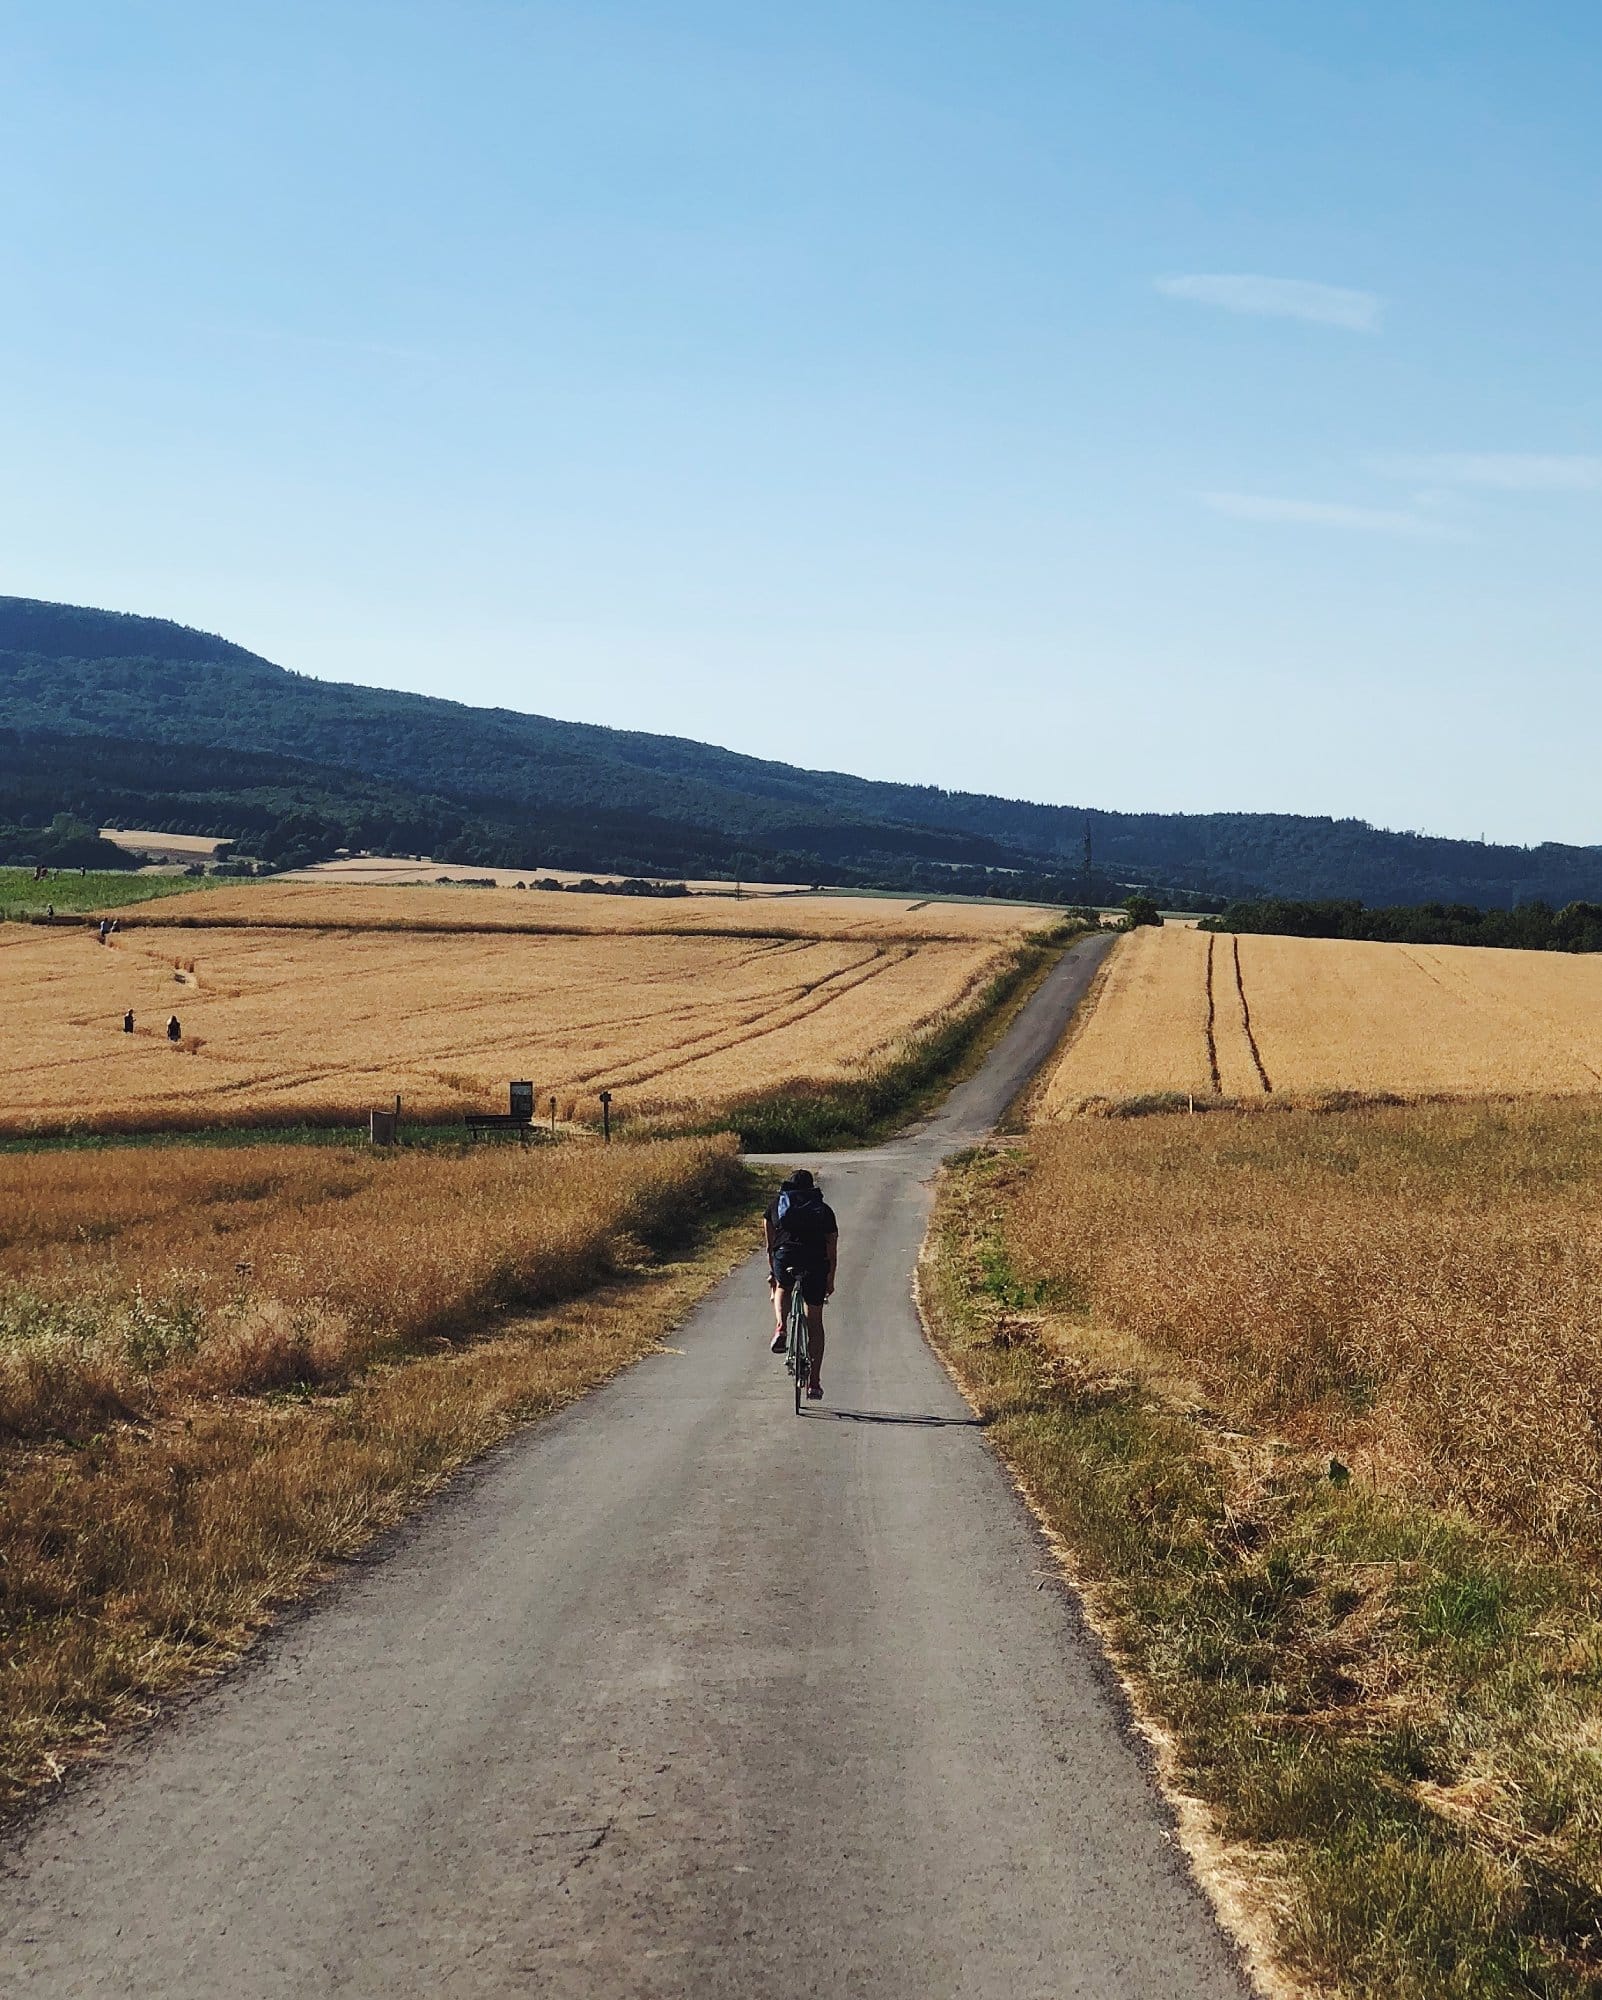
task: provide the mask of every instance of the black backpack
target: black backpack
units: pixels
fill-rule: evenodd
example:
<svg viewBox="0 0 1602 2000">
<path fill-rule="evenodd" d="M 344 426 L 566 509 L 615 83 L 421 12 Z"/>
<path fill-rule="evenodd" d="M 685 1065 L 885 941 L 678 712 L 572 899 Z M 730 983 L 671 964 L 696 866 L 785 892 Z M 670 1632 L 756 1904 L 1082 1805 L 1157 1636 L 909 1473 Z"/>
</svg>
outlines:
<svg viewBox="0 0 1602 2000">
<path fill-rule="evenodd" d="M 822 1249 L 826 1232 L 826 1223 L 821 1192 L 817 1187 L 798 1189 L 787 1186 L 781 1189 L 775 1208 L 776 1233 L 780 1246 L 806 1253 L 816 1253 Z"/>
</svg>

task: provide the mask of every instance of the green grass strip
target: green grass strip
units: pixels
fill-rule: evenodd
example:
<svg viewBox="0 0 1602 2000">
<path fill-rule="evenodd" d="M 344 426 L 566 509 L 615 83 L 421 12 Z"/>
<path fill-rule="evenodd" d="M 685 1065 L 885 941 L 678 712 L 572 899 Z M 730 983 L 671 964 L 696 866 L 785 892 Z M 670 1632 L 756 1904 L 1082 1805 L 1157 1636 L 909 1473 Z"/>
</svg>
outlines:
<svg viewBox="0 0 1602 2000">
<path fill-rule="evenodd" d="M 32 868 L 0 868 L 0 921 L 32 921 L 44 918 L 47 909 L 53 908 L 57 916 L 86 913 L 134 904 L 172 895 L 188 893 L 215 885 L 220 878 L 146 874 L 131 871 L 61 871 L 35 881 Z"/>
</svg>

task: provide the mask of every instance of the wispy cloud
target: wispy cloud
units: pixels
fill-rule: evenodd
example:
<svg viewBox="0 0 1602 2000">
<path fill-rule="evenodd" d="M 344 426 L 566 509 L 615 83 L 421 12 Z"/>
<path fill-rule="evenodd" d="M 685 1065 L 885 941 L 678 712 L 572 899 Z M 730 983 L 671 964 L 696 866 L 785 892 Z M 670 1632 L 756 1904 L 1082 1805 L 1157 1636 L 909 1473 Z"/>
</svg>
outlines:
<svg viewBox="0 0 1602 2000">
<path fill-rule="evenodd" d="M 1373 460 L 1374 469 L 1390 477 L 1437 486 L 1490 488 L 1526 492 L 1602 492 L 1602 457 L 1585 455 L 1497 453 L 1452 453 L 1386 457 Z"/>
<path fill-rule="evenodd" d="M 1442 542 L 1469 539 L 1460 528 L 1420 512 L 1226 492 L 1206 492 L 1200 497 L 1210 510 L 1236 519 L 1269 523 L 1326 527 L 1409 539 Z"/>
<path fill-rule="evenodd" d="M 1249 274 L 1190 274 L 1157 278 L 1156 289 L 1165 295 L 1241 314 L 1297 319 L 1362 332 L 1377 330 L 1384 303 L 1375 293 L 1314 282 Z"/>
</svg>

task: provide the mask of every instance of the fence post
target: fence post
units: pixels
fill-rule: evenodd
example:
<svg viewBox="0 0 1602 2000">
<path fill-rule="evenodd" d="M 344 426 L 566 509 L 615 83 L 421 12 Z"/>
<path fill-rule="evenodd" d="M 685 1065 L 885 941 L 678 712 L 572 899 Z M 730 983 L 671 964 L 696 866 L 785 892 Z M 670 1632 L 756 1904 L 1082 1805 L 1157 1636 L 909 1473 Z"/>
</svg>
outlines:
<svg viewBox="0 0 1602 2000">
<path fill-rule="evenodd" d="M 557 1118 L 557 1098 L 554 1094 L 549 1097 L 549 1106 L 550 1128 L 553 1140 L 556 1134 Z"/>
<path fill-rule="evenodd" d="M 610 1124 L 610 1108 L 612 1100 L 612 1093 L 608 1090 L 603 1089 L 599 1094 L 603 1119 L 603 1142 L 609 1144 L 611 1135 Z"/>
</svg>

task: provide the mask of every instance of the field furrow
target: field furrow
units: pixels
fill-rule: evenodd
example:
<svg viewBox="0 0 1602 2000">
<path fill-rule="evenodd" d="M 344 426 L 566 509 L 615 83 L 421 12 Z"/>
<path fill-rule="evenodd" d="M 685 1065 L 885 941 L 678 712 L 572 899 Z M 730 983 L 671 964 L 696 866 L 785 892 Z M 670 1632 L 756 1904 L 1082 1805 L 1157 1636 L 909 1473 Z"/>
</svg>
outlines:
<svg viewBox="0 0 1602 2000">
<path fill-rule="evenodd" d="M 1249 935 L 1233 937 L 1166 927 L 1137 930 L 1120 943 L 1095 1011 L 1061 1057 L 1042 1104 L 1045 1116 L 1166 1093 L 1218 1096 L 1231 1101 L 1350 1092 L 1415 1097 L 1579 1093 L 1602 1088 L 1602 958 L 1452 946 L 1416 946 Z"/>
<path fill-rule="evenodd" d="M 507 1080 L 526 1077 L 567 1116 L 589 1112 L 602 1086 L 620 1094 L 619 1112 L 701 1120 L 730 1098 L 791 1077 L 827 1082 L 860 1073 L 983 988 L 1012 948 L 996 936 L 909 938 L 892 917 L 874 937 L 856 904 L 852 936 L 753 938 L 734 935 L 546 935 L 492 926 L 479 932 L 345 923 L 319 933 L 310 926 L 125 930 L 112 947 L 97 943 L 93 928 L 0 928 L 0 966 L 9 1004 L 0 1019 L 0 1131 L 187 1128 L 218 1122 L 349 1122 L 400 1095 L 407 1114 L 433 1119 L 504 1105 Z M 165 1025 L 176 1014 L 181 1037 L 170 1043 Z M 403 907 L 408 891 L 383 892 Z"/>
<path fill-rule="evenodd" d="M 1047 1087 L 1043 1108 L 1048 1116 L 1073 1110 L 1086 1099 L 1116 1100 L 1156 1093 L 1178 1093 L 1206 1097 L 1214 1092 L 1213 1052 L 1209 1045 L 1208 953 L 1216 940 L 1189 929 L 1139 929 L 1117 942 L 1094 1011 L 1081 1027 Z M 1214 967 L 1214 1036 L 1227 1033 L 1229 997 L 1224 967 Z"/>
</svg>

